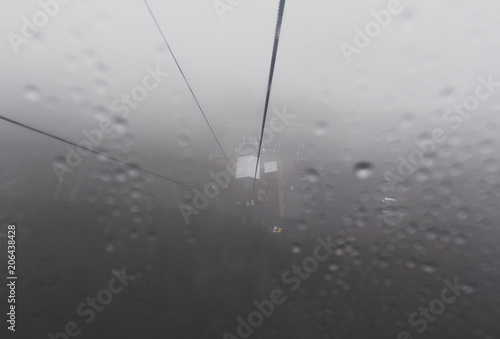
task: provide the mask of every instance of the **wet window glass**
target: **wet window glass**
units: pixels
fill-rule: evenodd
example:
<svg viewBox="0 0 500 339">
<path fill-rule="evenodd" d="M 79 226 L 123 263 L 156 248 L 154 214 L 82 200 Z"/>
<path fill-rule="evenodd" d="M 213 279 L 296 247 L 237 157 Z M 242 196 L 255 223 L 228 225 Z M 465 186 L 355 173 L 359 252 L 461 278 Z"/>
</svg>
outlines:
<svg viewBox="0 0 500 339">
<path fill-rule="evenodd" d="M 73 338 L 350 338 L 462 338 L 499 339 L 497 320 L 499 304 L 498 230 L 500 191 L 500 71 L 499 2 L 491 0 L 462 1 L 360 0 L 356 1 L 294 0 L 125 0 L 4 0 L 0 6 L 0 52 L 0 237 L 2 338 L 64 339 Z"/>
</svg>

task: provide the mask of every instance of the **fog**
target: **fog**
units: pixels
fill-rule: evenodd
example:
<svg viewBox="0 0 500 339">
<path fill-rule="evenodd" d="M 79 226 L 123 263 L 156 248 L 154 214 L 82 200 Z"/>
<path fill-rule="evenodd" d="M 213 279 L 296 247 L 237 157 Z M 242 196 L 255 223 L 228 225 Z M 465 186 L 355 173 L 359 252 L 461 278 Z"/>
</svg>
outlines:
<svg viewBox="0 0 500 339">
<path fill-rule="evenodd" d="M 8 225 L 17 225 L 17 334 L 21 338 L 71 337 L 63 326 L 73 319 L 80 325 L 79 338 L 123 337 L 230 338 L 387 338 L 497 338 L 499 333 L 493 318 L 498 314 L 498 266 L 495 262 L 498 234 L 499 164 L 498 142 L 500 98 L 498 2 L 492 0 L 464 1 L 324 1 L 286 0 L 261 153 L 258 153 L 277 19 L 279 0 L 148 0 L 150 12 L 144 1 L 82 0 L 4 1 L 0 6 L 1 61 L 0 103 L 0 249 L 8 251 Z M 104 287 L 121 266 L 137 276 L 93 321 L 85 322 L 74 308 Z M 408 318 L 441 294 L 444 279 L 451 283 L 458 276 L 461 294 L 432 320 L 418 326 Z M 284 273 L 308 259 L 329 235 L 334 241 L 326 259 L 311 271 L 295 291 Z M 283 292 L 288 302 L 277 305 L 258 327 L 249 324 L 248 314 L 255 310 L 254 301 L 271 300 L 275 288 Z M 235 178 L 239 158 L 260 156 L 259 177 Z M 3 286 L 0 297 L 7 301 L 8 290 Z"/>
</svg>

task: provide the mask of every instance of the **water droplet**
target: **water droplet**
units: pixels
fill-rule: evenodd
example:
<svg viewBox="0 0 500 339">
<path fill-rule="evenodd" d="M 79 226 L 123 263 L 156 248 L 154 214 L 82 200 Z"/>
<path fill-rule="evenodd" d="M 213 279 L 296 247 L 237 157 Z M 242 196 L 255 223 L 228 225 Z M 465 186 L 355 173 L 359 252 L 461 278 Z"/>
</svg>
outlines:
<svg viewBox="0 0 500 339">
<path fill-rule="evenodd" d="M 133 221 L 136 223 L 141 223 L 143 222 L 143 218 L 141 214 L 140 213 L 136 214 L 133 218 Z"/>
<path fill-rule="evenodd" d="M 453 242 L 457 245 L 462 245 L 466 244 L 466 240 L 465 237 L 459 235 L 454 237 Z"/>
<path fill-rule="evenodd" d="M 95 89 L 96 93 L 102 96 L 106 96 L 109 93 L 110 87 L 106 80 L 100 79 L 99 79 L 95 81 Z"/>
<path fill-rule="evenodd" d="M 494 149 L 494 145 L 492 141 L 490 140 L 483 140 L 479 145 L 479 150 L 484 154 L 490 154 Z"/>
<path fill-rule="evenodd" d="M 47 105 L 50 109 L 55 110 L 57 110 L 59 108 L 60 104 L 59 99 L 57 97 L 53 96 L 49 96 L 47 99 Z"/>
<path fill-rule="evenodd" d="M 109 110 L 106 107 L 98 105 L 92 107 L 92 112 L 95 119 L 99 121 L 104 120 L 108 120 L 110 115 L 110 114 Z"/>
<path fill-rule="evenodd" d="M 119 169 L 115 170 L 115 178 L 117 182 L 122 183 L 126 181 L 127 180 L 127 176 L 126 172 L 122 169 Z"/>
<path fill-rule="evenodd" d="M 153 231 L 152 231 L 148 233 L 148 240 L 151 242 L 155 242 L 157 239 L 157 233 Z"/>
<path fill-rule="evenodd" d="M 194 244 L 198 241 L 197 240 L 196 236 L 191 234 L 192 235 L 187 235 L 186 237 L 186 241 L 190 244 Z"/>
<path fill-rule="evenodd" d="M 300 231 L 304 231 L 308 230 L 308 222 L 306 220 L 302 219 L 300 219 L 299 222 L 298 228 Z"/>
<path fill-rule="evenodd" d="M 139 170 L 135 168 L 129 168 L 127 171 L 128 176 L 131 178 L 137 178 L 139 175 Z M 132 166 L 139 167 L 138 165 L 134 164 L 132 164 Z"/>
<path fill-rule="evenodd" d="M 84 90 L 79 87 L 75 87 L 72 89 L 72 93 L 71 96 L 75 101 L 80 102 L 84 100 L 85 96 Z"/>
<path fill-rule="evenodd" d="M 339 269 L 339 265 L 336 263 L 330 263 L 328 266 L 328 270 L 333 272 L 338 270 Z"/>
<path fill-rule="evenodd" d="M 319 137 L 323 137 L 327 135 L 328 122 L 321 120 L 315 123 L 315 127 L 314 131 L 315 135 Z"/>
<path fill-rule="evenodd" d="M 116 202 L 116 197 L 115 199 L 114 195 L 110 194 L 106 196 L 105 201 L 106 204 L 115 204 Z"/>
<path fill-rule="evenodd" d="M 296 242 L 297 243 L 293 243 L 291 248 L 291 252 L 295 254 L 298 254 L 302 252 L 302 249 L 301 244 Z"/>
<path fill-rule="evenodd" d="M 459 176 L 463 173 L 464 167 L 462 163 L 454 163 L 449 169 L 450 176 L 455 177 Z"/>
<path fill-rule="evenodd" d="M 42 97 L 42 93 L 41 92 L 36 86 L 32 85 L 28 85 L 24 87 L 24 95 L 27 100 L 35 102 L 39 101 Z"/>
<path fill-rule="evenodd" d="M 423 271 L 427 273 L 434 273 L 436 271 L 435 267 L 431 264 L 422 264 L 421 268 L 422 270 Z"/>
<path fill-rule="evenodd" d="M 173 103 L 177 105 L 182 103 L 183 102 L 183 98 L 184 94 L 181 90 L 177 89 L 176 89 L 171 92 L 171 99 L 172 103 Z"/>
<path fill-rule="evenodd" d="M 190 138 L 187 132 L 182 132 L 180 133 L 179 134 L 177 140 L 179 147 L 184 148 L 188 147 L 190 144 Z"/>
<path fill-rule="evenodd" d="M 123 137 L 123 144 L 126 149 L 130 149 L 135 143 L 135 139 L 134 138 L 131 134 L 128 134 Z M 135 158 L 134 160 L 132 156 L 134 154 L 130 153 L 129 154 L 129 159 L 132 161 L 137 159 Z"/>
<path fill-rule="evenodd" d="M 354 168 L 354 172 L 356 177 L 361 180 L 364 180 L 372 176 L 374 171 L 373 166 L 370 162 L 366 162 L 364 161 L 356 164 Z"/>
<path fill-rule="evenodd" d="M 121 216 L 122 213 L 120 208 L 115 208 L 112 213 L 113 216 L 117 218 Z"/>
<path fill-rule="evenodd" d="M 415 261 L 411 259 L 410 259 L 406 261 L 405 266 L 410 269 L 412 269 L 416 267 Z"/>
<path fill-rule="evenodd" d="M 485 170 L 486 171 L 491 173 L 492 172 L 496 172 L 498 169 L 499 168 L 498 161 L 497 159 L 488 159 L 484 162 L 483 167 Z"/>
<path fill-rule="evenodd" d="M 107 243 L 105 246 L 105 250 L 110 253 L 111 253 L 115 252 L 116 248 L 116 246 L 115 245 L 111 243 Z"/>
<path fill-rule="evenodd" d="M 139 237 L 139 233 L 138 229 L 134 228 L 132 230 L 131 228 L 130 234 L 130 238 L 133 239 L 137 239 Z"/>
<path fill-rule="evenodd" d="M 476 292 L 476 290 L 473 286 L 467 285 L 462 285 L 461 288 L 466 294 L 472 294 L 472 293 Z"/>
<path fill-rule="evenodd" d="M 100 179 L 104 182 L 110 182 L 112 177 L 112 176 L 109 170 L 103 170 L 100 174 Z"/>
<path fill-rule="evenodd" d="M 411 113 L 405 113 L 400 117 L 400 121 L 398 127 L 400 130 L 404 131 L 408 130 L 411 126 L 413 121 L 413 117 Z"/>
<path fill-rule="evenodd" d="M 332 281 L 334 279 L 334 275 L 330 273 L 326 273 L 323 275 L 323 279 L 326 281 Z"/>
<path fill-rule="evenodd" d="M 114 129 L 115 133 L 121 136 L 122 136 L 126 133 L 128 129 L 127 122 L 126 120 L 120 117 L 118 117 L 114 119 Z"/>
<path fill-rule="evenodd" d="M 305 152 L 304 152 L 306 156 L 315 156 L 318 152 L 318 147 L 316 145 L 312 144 L 313 145 L 307 145 L 305 148 Z"/>
<path fill-rule="evenodd" d="M 429 172 L 425 169 L 420 169 L 415 172 L 415 177 L 416 181 L 421 182 L 427 182 L 429 179 Z"/>
<path fill-rule="evenodd" d="M 108 76 L 109 74 L 109 70 L 107 66 L 104 62 L 100 61 L 98 61 L 95 65 L 95 66 L 97 73 L 101 76 Z"/>
<path fill-rule="evenodd" d="M 315 183 L 319 182 L 319 174 L 317 170 L 313 168 L 308 168 L 307 171 L 306 180 L 311 183 Z"/>
<path fill-rule="evenodd" d="M 132 199 L 142 199 L 142 197 L 143 195 L 141 190 L 135 189 L 132 192 L 131 190 L 131 195 L 130 193 Z"/>
</svg>

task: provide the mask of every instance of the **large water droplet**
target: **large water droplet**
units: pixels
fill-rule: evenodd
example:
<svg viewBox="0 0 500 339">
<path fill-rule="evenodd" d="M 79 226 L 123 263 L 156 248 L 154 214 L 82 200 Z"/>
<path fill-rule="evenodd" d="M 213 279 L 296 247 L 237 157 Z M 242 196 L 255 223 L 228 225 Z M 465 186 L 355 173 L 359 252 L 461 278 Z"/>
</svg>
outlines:
<svg viewBox="0 0 500 339">
<path fill-rule="evenodd" d="M 311 183 L 317 183 L 319 180 L 319 174 L 317 170 L 313 168 L 308 168 L 307 171 L 306 180 Z"/>
<path fill-rule="evenodd" d="M 364 180 L 372 176 L 374 171 L 373 166 L 370 162 L 363 161 L 356 164 L 354 168 L 354 172 L 356 177 L 361 180 Z"/>
</svg>

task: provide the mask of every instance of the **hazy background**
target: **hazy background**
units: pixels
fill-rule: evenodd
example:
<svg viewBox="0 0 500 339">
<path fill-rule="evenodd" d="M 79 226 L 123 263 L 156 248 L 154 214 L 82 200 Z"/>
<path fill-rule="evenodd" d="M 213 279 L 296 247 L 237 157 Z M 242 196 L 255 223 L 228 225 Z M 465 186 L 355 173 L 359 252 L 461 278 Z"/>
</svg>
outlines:
<svg viewBox="0 0 500 339">
<path fill-rule="evenodd" d="M 191 189 L 92 154 L 59 183 L 51 163 L 64 163 L 68 145 L 0 119 L 0 245 L 5 256 L 8 223 L 18 225 L 18 331 L 12 337 L 46 338 L 49 331 L 60 331 L 74 315 L 75 306 L 107 285 L 112 267 L 123 266 L 141 274 L 141 280 L 118 296 L 79 337 L 221 338 L 225 330 L 235 334 L 236 317 L 253 311 L 252 300 L 261 300 L 280 284 L 281 273 L 313 251 L 316 237 L 332 233 L 340 250 L 333 259 L 337 271 L 326 264 L 251 338 L 396 338 L 403 329 L 417 336 L 407 317 L 440 294 L 443 279 L 457 276 L 469 289 L 419 336 L 423 338 L 498 338 L 500 331 L 495 319 L 498 314 L 498 232 L 500 95 L 496 91 L 456 130 L 444 119 L 444 112 L 474 93 L 480 77 L 500 80 L 499 2 L 492 0 L 463 1 L 401 0 L 403 10 L 348 63 L 339 47 L 342 42 L 353 44 L 356 26 L 362 28 L 373 18 L 369 12 L 387 9 L 387 1 L 287 0 L 269 107 L 297 115 L 268 147 L 288 150 L 262 157 L 283 162 L 287 210 L 279 218 L 264 208 L 236 207 L 239 192 L 231 186 L 186 226 L 177 204 L 191 202 Z M 75 143 L 85 140 L 82 130 L 97 128 L 102 118 L 111 119 L 118 132 L 105 135 L 98 151 L 201 190 L 211 179 L 208 172 L 221 170 L 219 148 L 143 1 L 129 0 L 69 1 L 16 55 L 7 37 L 10 32 L 21 34 L 22 20 L 41 10 L 37 1 L 4 0 L 0 6 L 0 115 Z M 244 138 L 260 134 L 279 1 L 244 0 L 220 20 L 211 0 L 149 0 L 151 8 L 220 143 L 232 162 L 240 155 L 235 150 Z M 398 163 L 416 149 L 415 140 L 427 140 L 438 126 L 448 137 L 411 176 L 390 192 L 383 174 L 389 170 L 398 175 Z M 170 75 L 123 119 L 110 108 L 113 101 L 142 83 L 147 67 L 158 67 Z M 393 197 L 404 218 L 389 231 L 383 231 L 385 197 Z M 321 167 L 299 181 L 300 161 Z M 279 237 L 268 230 L 278 223 L 288 231 Z M 359 173 L 359 164 L 368 163 L 367 178 Z M 7 300 L 3 281 L 0 298 Z"/>
</svg>

